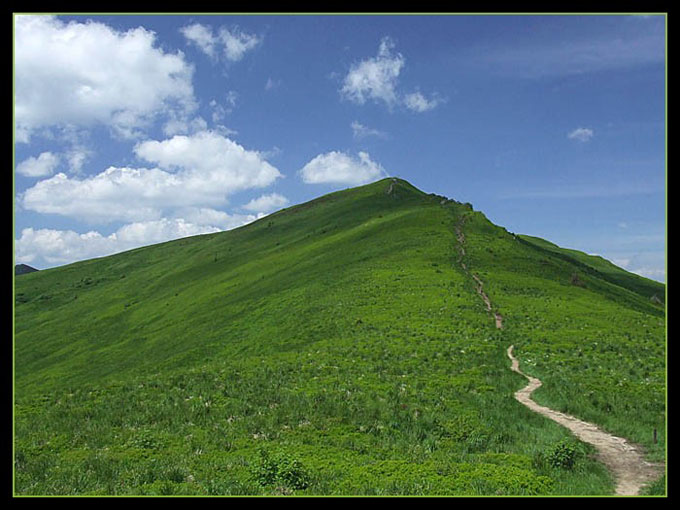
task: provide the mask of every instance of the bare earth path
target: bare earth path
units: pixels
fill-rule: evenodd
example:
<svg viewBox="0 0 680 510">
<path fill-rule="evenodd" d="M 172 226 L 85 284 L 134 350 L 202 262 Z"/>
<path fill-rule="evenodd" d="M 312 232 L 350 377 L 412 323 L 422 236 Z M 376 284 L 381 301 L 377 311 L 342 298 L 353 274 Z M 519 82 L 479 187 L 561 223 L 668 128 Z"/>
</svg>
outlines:
<svg viewBox="0 0 680 510">
<path fill-rule="evenodd" d="M 502 330 L 502 321 L 503 319 L 500 313 L 492 309 L 491 301 L 483 290 L 483 283 L 477 275 L 469 271 L 463 259 L 466 254 L 464 246 L 465 238 L 462 228 L 462 221 L 455 226 L 456 236 L 458 241 L 459 255 L 459 262 L 464 272 L 470 275 L 475 282 L 477 292 L 483 300 L 488 311 L 493 314 L 497 328 Z"/>
<path fill-rule="evenodd" d="M 614 475 L 617 484 L 615 494 L 620 495 L 637 495 L 643 486 L 659 478 L 663 473 L 663 465 L 650 463 L 644 460 L 640 447 L 631 444 L 626 440 L 604 432 L 595 425 L 538 404 L 530 398 L 531 394 L 543 384 L 539 379 L 524 374 L 519 368 L 519 362 L 513 355 L 513 345 L 507 349 L 507 354 L 511 361 L 511 369 L 527 378 L 530 382 L 527 386 L 515 393 L 515 398 L 530 409 L 554 421 L 570 430 L 579 439 L 595 446 L 598 452 L 598 457 Z M 493 314 L 497 329 L 503 329 L 502 316 L 494 310 L 488 297 L 483 289 L 483 283 L 479 277 L 469 271 L 463 259 L 465 255 L 465 237 L 462 229 L 463 223 L 461 220 L 455 228 L 460 256 L 458 261 L 465 273 L 469 274 L 475 282 L 477 292 L 483 300 L 488 311 Z"/>
<path fill-rule="evenodd" d="M 515 398 L 530 409 L 549 418 L 567 428 L 581 440 L 595 446 L 598 451 L 598 457 L 614 475 L 617 482 L 616 489 L 616 495 L 637 495 L 642 486 L 658 478 L 663 473 L 663 466 L 647 462 L 637 446 L 632 445 L 624 439 L 604 432 L 594 425 L 571 416 L 537 404 L 530 397 L 533 391 L 540 387 L 542 383 L 539 379 L 524 374 L 519 368 L 519 362 L 513 355 L 513 345 L 506 351 L 512 363 L 510 369 L 526 377 L 529 381 L 528 385 L 515 393 Z"/>
</svg>

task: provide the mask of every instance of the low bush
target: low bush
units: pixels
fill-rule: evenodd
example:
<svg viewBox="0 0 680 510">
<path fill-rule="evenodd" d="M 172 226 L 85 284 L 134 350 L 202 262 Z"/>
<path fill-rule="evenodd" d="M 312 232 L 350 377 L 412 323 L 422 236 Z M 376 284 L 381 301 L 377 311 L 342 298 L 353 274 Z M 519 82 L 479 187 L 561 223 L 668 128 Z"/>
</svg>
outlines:
<svg viewBox="0 0 680 510">
<path fill-rule="evenodd" d="M 267 451 L 263 449 L 258 452 L 258 459 L 252 467 L 252 474 L 255 482 L 262 487 L 275 487 L 279 490 L 283 489 L 300 490 L 307 488 L 311 481 L 311 477 L 308 471 L 299 460 L 284 453 L 271 454 Z"/>
<path fill-rule="evenodd" d="M 554 468 L 568 469 L 568 470 L 572 469 L 578 457 L 579 451 L 574 443 L 566 439 L 558 442 L 548 449 L 545 455 L 545 459 L 550 466 Z"/>
</svg>

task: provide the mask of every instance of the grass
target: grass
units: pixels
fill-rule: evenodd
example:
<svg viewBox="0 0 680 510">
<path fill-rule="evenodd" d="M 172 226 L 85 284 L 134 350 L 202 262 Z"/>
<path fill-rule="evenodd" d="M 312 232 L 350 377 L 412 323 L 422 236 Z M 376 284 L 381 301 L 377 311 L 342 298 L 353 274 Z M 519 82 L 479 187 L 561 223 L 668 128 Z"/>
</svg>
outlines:
<svg viewBox="0 0 680 510">
<path fill-rule="evenodd" d="M 484 286 L 491 299 L 503 313 L 508 344 L 514 344 L 524 371 L 542 380 L 544 384 L 533 394 L 537 402 L 602 426 L 605 430 L 643 445 L 654 460 L 662 460 L 665 454 L 665 318 L 663 307 L 648 299 L 652 295 L 664 296 L 664 285 L 640 278 L 634 274 L 624 286 L 614 285 L 609 278 L 598 278 L 599 273 L 582 269 L 584 262 L 609 267 L 599 258 L 566 250 L 555 258 L 544 258 L 545 250 L 534 250 L 535 240 L 529 245 L 512 239 L 499 229 L 495 234 L 480 234 L 478 229 L 469 233 L 471 258 L 489 283 Z M 579 275 L 579 284 L 575 285 L 571 279 L 575 273 Z M 658 441 L 654 443 L 654 429 L 657 429 Z M 571 258 L 578 258 L 579 264 L 570 263 Z M 560 252 L 560 248 L 552 247 L 549 252 Z M 621 274 L 625 271 L 610 269 Z"/>
<path fill-rule="evenodd" d="M 384 181 L 336 193 L 281 211 L 234 231 L 193 237 L 20 276 L 15 281 L 15 494 L 222 495 L 489 495 L 612 494 L 614 482 L 586 444 L 575 442 L 569 466 L 551 462 L 551 453 L 571 438 L 565 429 L 529 411 L 511 397 L 526 381 L 510 370 L 505 348 L 514 342 L 523 369 L 545 380 L 536 400 L 598 418 L 608 429 L 625 431 L 648 447 L 652 456 L 664 456 L 664 308 L 652 304 L 635 286 L 618 285 L 550 250 L 525 241 L 493 225 L 467 205 L 425 194 L 403 181 Z M 464 216 L 468 266 L 485 281 L 485 290 L 504 316 L 506 329 L 497 331 L 470 279 L 458 266 L 454 226 Z M 649 426 L 656 426 L 661 434 L 655 446 L 645 439 Z M 581 270 L 586 287 L 570 285 L 569 275 Z"/>
</svg>

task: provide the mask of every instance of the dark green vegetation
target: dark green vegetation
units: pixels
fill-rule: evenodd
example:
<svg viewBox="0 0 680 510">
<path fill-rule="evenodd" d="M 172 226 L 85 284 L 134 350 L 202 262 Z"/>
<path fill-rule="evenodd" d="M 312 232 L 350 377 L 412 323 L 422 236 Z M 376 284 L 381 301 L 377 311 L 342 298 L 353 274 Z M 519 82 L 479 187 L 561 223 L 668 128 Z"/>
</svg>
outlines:
<svg viewBox="0 0 680 510">
<path fill-rule="evenodd" d="M 17 264 L 15 267 L 15 275 L 20 275 L 32 272 L 38 271 L 38 270 L 28 265 L 24 264 Z"/>
<path fill-rule="evenodd" d="M 602 425 L 606 430 L 644 444 L 654 459 L 662 458 L 665 448 L 665 318 L 663 306 L 650 300 L 650 292 L 664 298 L 664 286 L 609 267 L 603 262 L 535 239 L 518 237 L 496 226 L 467 205 L 424 193 L 402 180 L 387 179 L 364 187 L 338 192 L 281 211 L 234 231 L 193 237 L 22 276 L 15 281 L 15 490 L 17 494 L 363 494 L 520 495 L 543 494 L 612 494 L 614 483 L 589 446 L 574 440 L 565 429 L 523 407 L 512 396 L 527 380 L 510 371 L 505 349 L 512 343 L 523 370 L 544 380 L 536 400 Z M 463 219 L 468 267 L 484 281 L 486 293 L 504 317 L 504 330 L 497 330 L 470 278 L 457 263 L 455 225 Z M 658 428 L 658 444 L 652 441 L 652 428 Z"/>
</svg>

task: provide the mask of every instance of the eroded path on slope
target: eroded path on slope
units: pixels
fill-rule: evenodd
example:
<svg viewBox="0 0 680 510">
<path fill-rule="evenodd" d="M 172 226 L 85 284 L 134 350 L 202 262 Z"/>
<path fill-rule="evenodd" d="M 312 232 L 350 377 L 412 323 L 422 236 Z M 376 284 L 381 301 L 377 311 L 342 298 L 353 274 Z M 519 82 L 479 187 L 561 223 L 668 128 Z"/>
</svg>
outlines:
<svg viewBox="0 0 680 510">
<path fill-rule="evenodd" d="M 484 292 L 482 280 L 475 274 L 469 271 L 463 259 L 466 253 L 464 248 L 465 238 L 462 228 L 464 220 L 462 219 L 455 225 L 456 236 L 458 241 L 459 257 L 459 263 L 466 274 L 469 274 L 475 282 L 476 290 L 484 302 L 488 311 L 493 314 L 496 326 L 498 329 L 502 329 L 503 325 L 502 324 L 503 319 L 500 313 L 494 310 L 493 309 L 491 302 L 486 293 Z"/>
<path fill-rule="evenodd" d="M 598 450 L 598 457 L 613 474 L 616 480 L 615 494 L 620 495 L 637 495 L 643 486 L 659 478 L 663 473 L 663 464 L 654 464 L 645 460 L 641 448 L 622 438 L 604 432 L 595 425 L 538 404 L 530 398 L 531 394 L 543 384 L 539 379 L 524 374 L 519 368 L 519 362 L 513 355 L 513 345 L 507 349 L 507 354 L 511 361 L 511 369 L 527 378 L 529 382 L 527 386 L 517 391 L 514 396 L 521 403 L 530 409 L 554 421 L 570 430 L 579 439 L 592 445 Z M 465 251 L 465 237 L 462 229 L 464 220 L 460 220 L 455 226 L 456 236 L 458 241 L 459 257 L 458 261 L 462 268 L 475 282 L 477 292 L 483 300 L 488 311 L 493 314 L 497 329 L 503 329 L 502 316 L 493 309 L 491 302 L 483 289 L 483 283 L 477 275 L 469 271 L 464 261 Z"/>
</svg>

